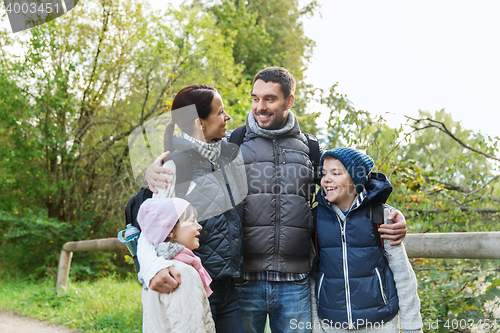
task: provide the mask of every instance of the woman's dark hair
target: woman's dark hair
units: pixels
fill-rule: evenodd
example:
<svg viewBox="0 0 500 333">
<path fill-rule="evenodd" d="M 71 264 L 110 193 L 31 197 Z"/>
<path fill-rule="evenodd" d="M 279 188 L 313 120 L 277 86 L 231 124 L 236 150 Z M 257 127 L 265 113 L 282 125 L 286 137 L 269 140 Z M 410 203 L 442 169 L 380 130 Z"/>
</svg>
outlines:
<svg viewBox="0 0 500 333">
<path fill-rule="evenodd" d="M 206 119 L 208 117 L 212 110 L 211 104 L 215 95 L 218 91 L 214 87 L 207 85 L 191 85 L 183 88 L 177 93 L 172 103 L 172 111 L 188 106 L 192 105 L 196 106 L 197 116 L 187 110 L 184 112 L 180 111 L 172 112 L 172 119 L 165 129 L 164 138 L 164 147 L 165 151 L 173 151 L 172 140 L 175 124 L 177 124 L 182 131 L 192 136 L 196 118 Z"/>
</svg>

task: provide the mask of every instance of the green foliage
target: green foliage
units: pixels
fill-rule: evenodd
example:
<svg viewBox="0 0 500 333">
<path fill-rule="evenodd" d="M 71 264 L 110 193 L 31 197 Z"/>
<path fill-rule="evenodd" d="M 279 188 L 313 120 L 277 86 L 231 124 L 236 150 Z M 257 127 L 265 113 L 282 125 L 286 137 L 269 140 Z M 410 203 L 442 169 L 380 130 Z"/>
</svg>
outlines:
<svg viewBox="0 0 500 333">
<path fill-rule="evenodd" d="M 34 212 L 22 217 L 16 216 L 0 210 L 0 218 L 1 232 L 3 236 L 3 245 L 0 249 L 0 253 L 2 258 L 2 265 L 5 270 L 10 270 L 26 274 L 30 274 L 31 277 L 42 277 L 48 275 L 55 275 L 54 269 L 57 265 L 58 255 L 65 238 L 72 234 L 71 230 L 71 225 L 61 222 L 56 219 L 45 216 L 45 211 Z"/>
<path fill-rule="evenodd" d="M 330 111 L 329 117 L 327 123 L 326 135 L 323 141 L 326 148 L 330 149 L 334 147 L 349 146 L 353 146 L 360 149 L 364 149 L 374 144 L 382 145 L 383 142 L 379 142 L 379 133 L 384 130 L 384 136 L 390 136 L 390 130 L 387 126 L 383 126 L 383 119 L 373 119 L 368 112 L 360 110 L 356 110 L 346 96 L 335 91 L 337 84 L 334 84 L 328 91 L 320 90 L 320 102 L 327 107 Z"/>
<path fill-rule="evenodd" d="M 203 83 L 215 85 L 227 99 L 240 100 L 249 87 L 240 79 L 241 67 L 234 64 L 230 50 L 226 47 L 213 18 L 194 9 L 185 7 L 178 11 L 170 10 L 162 14 L 148 14 L 141 2 L 103 2 L 89 0 L 87 6 L 79 6 L 60 19 L 33 29 L 26 33 L 29 38 L 24 44 L 27 56 L 13 63 L 8 76 L 25 101 L 23 107 L 15 107 L 9 116 L 16 121 L 10 123 L 10 142 L 14 151 L 23 152 L 7 162 L 24 171 L 13 175 L 26 201 L 33 205 L 47 208 L 49 216 L 68 222 L 75 223 L 82 218 L 82 212 L 92 212 L 97 220 L 92 230 L 98 233 L 103 222 L 115 213 L 118 191 L 129 190 L 122 184 L 127 152 L 126 138 L 131 131 L 143 122 L 162 113 L 175 92 L 183 86 L 197 82 L 203 76 Z M 232 113 L 242 113 L 247 105 L 235 103 L 227 108 Z M 37 188 L 26 186 L 26 179 L 37 179 Z M 29 87 L 23 90 L 19 87 L 25 82 L 30 82 Z"/>
<path fill-rule="evenodd" d="M 0 210 L 0 233 L 2 237 L 2 242 L 0 248 L 0 271 L 4 274 L 10 271 L 19 273 L 34 279 L 55 277 L 59 257 L 63 244 L 69 240 L 88 239 L 94 237 L 89 231 L 93 221 L 84 219 L 77 226 L 47 216 L 47 211 L 43 209 L 28 211 L 23 215 L 16 215 Z M 114 272 L 124 275 L 133 270 L 133 266 L 124 262 L 123 257 L 124 251 L 116 253 L 101 251 L 94 252 L 78 252 L 74 254 L 70 277 L 74 281 L 95 278 Z"/>
<path fill-rule="evenodd" d="M 244 65 L 243 75 L 250 81 L 260 69 L 271 66 L 279 66 L 287 68 L 300 83 L 303 78 L 303 74 L 310 59 L 314 42 L 304 34 L 301 18 L 309 15 L 313 15 L 319 6 L 316 1 L 312 1 L 300 10 L 297 0 L 260 1 L 248 0 L 225 0 L 221 1 L 205 0 L 199 0 L 194 2 L 212 12 L 216 18 L 221 31 L 226 37 L 226 42 L 233 50 L 233 55 L 236 63 Z"/>
<path fill-rule="evenodd" d="M 57 295 L 52 281 L 48 280 L 36 282 L 31 282 L 24 280 L 11 279 L 7 280 L 4 276 L 0 289 L 0 309 L 7 310 L 26 316 L 33 317 L 42 320 L 76 329 L 81 332 L 106 332 L 110 333 L 127 332 L 142 332 L 141 287 L 134 278 L 125 279 L 118 279 L 110 277 L 91 282 L 83 282 L 71 283 L 64 295 Z"/>
<path fill-rule="evenodd" d="M 416 272 L 419 279 L 419 293 L 422 305 L 421 315 L 424 320 L 424 329 L 429 327 L 429 323 L 438 322 L 438 332 L 450 332 L 454 326 L 462 324 L 462 328 L 481 327 L 489 332 L 500 332 L 499 325 L 488 324 L 498 322 L 493 311 L 500 305 L 499 297 L 500 293 L 499 284 L 500 278 L 497 271 L 488 270 L 488 264 L 474 260 L 440 260 L 436 259 L 416 265 Z M 428 332 L 437 330 L 424 330 Z"/>
<path fill-rule="evenodd" d="M 1 236 L 1 250 L 16 255 L 12 249 L 34 248 L 43 244 L 36 236 L 53 229 L 45 260 L 31 260 L 15 257 L 20 262 L 13 265 L 18 269 L 31 268 L 51 274 L 61 246 L 64 242 L 91 238 L 114 237 L 123 223 L 123 206 L 137 189 L 129 171 L 127 136 L 138 126 L 168 109 L 174 94 L 185 85 L 197 83 L 213 84 L 229 102 L 227 108 L 237 123 L 241 123 L 248 108 L 249 83 L 241 77 L 243 66 L 235 63 L 232 53 L 212 16 L 195 8 L 170 9 L 163 13 L 151 12 L 142 1 L 113 1 L 87 0 L 63 17 L 20 34 L 19 42 L 25 51 L 23 56 L 16 57 L 1 49 L 0 62 L 7 65 L 0 68 L 0 138 L 2 158 L 0 162 L 0 209 L 15 218 L 2 220 L 6 230 L 16 230 Z M 107 268 L 114 259 L 102 254 L 75 255 L 75 271 L 87 276 L 98 276 L 100 269 Z M 0 45 L 11 45 L 11 41 L 3 30 L 0 34 Z M 24 239 L 15 233 L 26 233 Z M 48 222 L 43 224 L 35 222 L 41 220 Z"/>
<path fill-rule="evenodd" d="M 368 112 L 355 110 L 345 95 L 337 93 L 335 84 L 330 90 L 321 92 L 321 102 L 331 110 L 324 142 L 327 149 L 342 146 L 349 146 L 363 150 L 375 160 L 374 170 L 387 174 L 394 187 L 389 204 L 399 209 L 405 214 L 410 232 L 466 232 L 499 230 L 500 199 L 498 184 L 499 173 L 498 164 L 498 138 L 490 138 L 463 128 L 463 124 L 454 121 L 443 109 L 434 113 L 421 112 L 419 119 L 409 119 L 408 126 L 397 129 L 389 128 L 382 117 L 373 117 Z M 441 332 L 453 331 L 443 325 L 465 319 L 466 323 L 493 320 L 492 309 L 500 305 L 498 282 L 500 276 L 496 267 L 498 261 L 456 260 L 430 260 L 415 258 L 413 263 L 419 282 L 419 294 L 422 302 L 422 317 L 427 324 L 439 320 Z"/>
<path fill-rule="evenodd" d="M 297 0 L 261 1 L 225 0 L 221 1 L 207 0 L 196 0 L 194 5 L 212 13 L 225 40 L 225 45 L 231 49 L 235 63 L 242 66 L 242 77 L 251 84 L 256 73 L 262 69 L 271 66 L 282 66 L 291 72 L 297 80 L 296 99 L 293 109 L 300 122 L 302 130 L 313 134 L 317 132 L 316 120 L 320 113 L 310 111 L 309 106 L 317 89 L 304 83 L 304 72 L 312 55 L 312 50 L 315 43 L 305 35 L 301 19 L 306 16 L 313 15 L 319 6 L 316 1 L 312 1 L 300 9 Z M 235 122 L 243 125 L 244 120 L 239 113 Z M 241 101 L 229 99 L 230 105 Z M 250 99 L 245 95 L 245 101 Z M 247 92 L 251 91 L 250 85 Z"/>
</svg>

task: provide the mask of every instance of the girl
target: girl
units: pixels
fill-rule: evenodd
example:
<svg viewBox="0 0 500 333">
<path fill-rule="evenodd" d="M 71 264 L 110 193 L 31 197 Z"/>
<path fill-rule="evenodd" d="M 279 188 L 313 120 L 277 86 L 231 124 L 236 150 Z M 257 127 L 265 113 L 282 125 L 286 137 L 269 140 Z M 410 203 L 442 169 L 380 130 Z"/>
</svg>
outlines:
<svg viewBox="0 0 500 333">
<path fill-rule="evenodd" d="M 209 286 L 211 279 L 201 264 L 201 260 L 191 251 L 199 247 L 198 237 L 202 228 L 197 222 L 196 210 L 185 200 L 178 198 L 167 198 L 163 199 L 148 199 L 140 207 L 137 218 L 142 230 L 140 238 L 144 238 L 154 246 L 158 255 L 172 261 L 175 268 L 182 274 L 183 282 L 172 294 L 160 294 L 150 289 L 145 289 L 142 294 L 143 312 L 143 332 L 161 333 L 168 332 L 215 332 L 215 327 L 213 322 L 207 297 L 212 293 Z"/>
<path fill-rule="evenodd" d="M 221 140 L 226 134 L 226 124 L 230 117 L 225 111 L 221 97 L 215 88 L 205 85 L 194 85 L 183 88 L 175 97 L 172 104 L 172 120 L 165 130 L 165 151 L 182 151 L 189 154 L 193 167 L 193 178 L 185 197 L 197 210 L 203 230 L 200 236 L 200 246 L 195 252 L 201 259 L 205 267 L 213 280 L 211 286 L 213 293 L 209 298 L 213 318 L 218 332 L 244 332 L 234 284 L 234 280 L 240 277 L 242 270 L 242 246 L 241 209 L 240 204 L 247 192 L 246 176 L 240 155 L 236 146 Z M 156 255 L 154 248 L 140 237 L 138 245 L 138 257 L 140 265 L 139 278 L 144 281 L 144 286 L 155 289 L 155 281 L 162 277 L 162 268 L 170 267 L 171 263 Z M 171 159 L 163 165 L 165 172 L 172 170 L 171 181 L 166 189 L 158 189 L 159 193 L 152 198 L 162 198 L 175 196 L 176 165 Z M 175 124 L 182 130 L 178 137 L 173 135 Z M 181 274 L 181 284 L 185 282 Z"/>
</svg>

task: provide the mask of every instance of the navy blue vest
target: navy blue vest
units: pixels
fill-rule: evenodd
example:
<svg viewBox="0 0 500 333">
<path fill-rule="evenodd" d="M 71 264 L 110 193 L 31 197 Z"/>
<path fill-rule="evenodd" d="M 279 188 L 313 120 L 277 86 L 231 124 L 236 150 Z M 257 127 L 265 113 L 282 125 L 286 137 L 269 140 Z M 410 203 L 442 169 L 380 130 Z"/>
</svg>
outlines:
<svg viewBox="0 0 500 333">
<path fill-rule="evenodd" d="M 377 191 L 368 194 L 367 198 L 357 207 L 349 212 L 346 220 L 344 237 L 341 230 L 341 221 L 333 209 L 325 200 L 323 190 L 318 191 L 317 196 L 318 204 L 316 214 L 316 224 L 320 257 L 319 274 L 316 280 L 316 291 L 319 317 L 335 324 L 340 328 L 348 329 L 359 328 L 372 324 L 390 321 L 397 314 L 399 309 L 396 289 L 392 273 L 381 248 L 377 245 L 371 221 L 369 217 L 369 200 L 374 198 L 379 190 L 387 192 L 387 186 L 391 186 L 385 177 L 380 180 L 369 180 L 379 182 L 384 180 L 388 183 L 381 182 L 370 187 Z"/>
</svg>

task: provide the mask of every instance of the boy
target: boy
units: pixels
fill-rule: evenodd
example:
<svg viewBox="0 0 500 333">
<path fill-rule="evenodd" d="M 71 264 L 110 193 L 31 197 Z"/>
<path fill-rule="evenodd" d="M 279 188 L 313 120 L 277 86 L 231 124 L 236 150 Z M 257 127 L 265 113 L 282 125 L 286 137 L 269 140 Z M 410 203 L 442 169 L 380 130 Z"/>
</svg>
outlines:
<svg viewBox="0 0 500 333">
<path fill-rule="evenodd" d="M 403 332 L 422 332 L 422 325 L 416 278 L 407 257 L 403 244 L 394 246 L 385 243 L 383 249 L 377 243 L 377 238 L 370 217 L 375 206 L 384 204 L 392 191 L 392 185 L 384 175 L 370 173 L 374 163 L 370 157 L 354 149 L 348 148 L 338 148 L 324 152 L 320 162 L 322 172 L 321 187 L 316 196 L 318 203 L 315 214 L 319 253 L 319 274 L 316 280 L 316 293 L 318 312 L 323 331 L 336 332 L 359 330 L 366 332 L 376 331 L 383 332 L 399 332 L 397 311 Z M 384 205 L 384 218 L 387 224 L 388 207 Z"/>
</svg>

